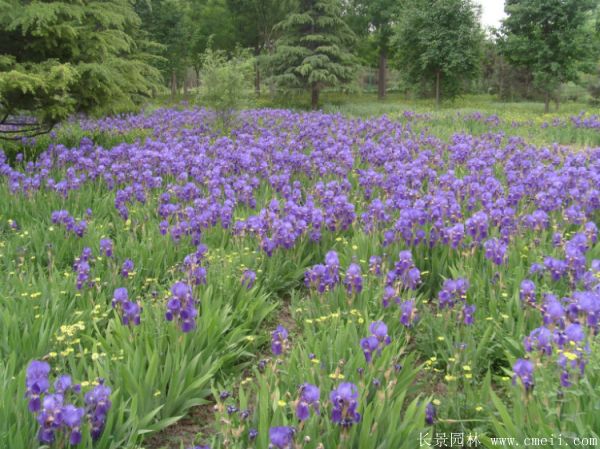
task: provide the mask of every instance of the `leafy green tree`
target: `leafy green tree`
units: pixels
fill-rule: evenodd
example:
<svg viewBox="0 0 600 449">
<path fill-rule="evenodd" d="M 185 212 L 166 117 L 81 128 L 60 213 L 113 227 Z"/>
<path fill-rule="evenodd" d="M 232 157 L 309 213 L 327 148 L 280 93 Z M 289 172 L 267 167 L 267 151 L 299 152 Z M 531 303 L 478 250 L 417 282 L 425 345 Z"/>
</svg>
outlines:
<svg viewBox="0 0 600 449">
<path fill-rule="evenodd" d="M 227 0 L 237 32 L 237 43 L 243 47 L 253 49 L 255 57 L 255 92 L 260 96 L 261 78 L 261 54 L 270 53 L 274 48 L 274 42 L 277 36 L 275 25 L 283 20 L 288 14 L 296 10 L 296 0 Z"/>
<path fill-rule="evenodd" d="M 478 11 L 471 0 L 415 0 L 405 3 L 393 41 L 397 56 L 397 62 L 409 81 L 416 84 L 424 80 L 431 80 L 434 85 L 436 103 L 439 107 L 442 94 L 449 98 L 455 97 L 461 90 L 465 81 L 471 80 L 478 75 L 482 41 L 483 37 L 478 18 Z"/>
<path fill-rule="evenodd" d="M 18 0 L 0 0 L 0 121 L 0 136 L 16 139 L 23 135 L 33 135 L 49 131 L 53 125 L 75 112 L 117 112 L 131 109 L 144 98 L 150 96 L 159 84 L 160 74 L 150 63 L 152 59 L 151 44 L 141 39 L 139 18 L 128 0 L 76 0 L 27 2 Z"/>
<path fill-rule="evenodd" d="M 229 8 L 226 0 L 186 0 L 187 4 L 186 8 L 184 26 L 189 31 L 187 44 L 190 57 L 190 62 L 198 74 L 201 69 L 205 52 L 208 48 L 233 52 L 237 45 L 237 34 L 235 26 L 233 14 Z"/>
<path fill-rule="evenodd" d="M 161 45 L 160 54 L 162 58 L 156 61 L 156 66 L 161 72 L 165 80 L 170 78 L 171 92 L 172 96 L 176 95 L 178 88 L 178 78 L 183 78 L 186 69 L 189 65 L 189 49 L 188 44 L 191 33 L 185 21 L 185 3 L 181 0 L 146 0 L 135 3 L 135 8 L 142 21 L 142 27 L 149 37 Z"/>
<path fill-rule="evenodd" d="M 353 57 L 348 48 L 355 41 L 355 35 L 342 17 L 342 3 L 338 0 L 301 0 L 297 11 L 289 15 L 275 27 L 281 32 L 281 37 L 277 40 L 275 52 L 270 59 L 274 80 L 281 85 L 311 90 L 311 105 L 313 109 L 318 109 L 320 92 L 323 87 L 340 85 L 351 81 L 354 71 Z"/>
<path fill-rule="evenodd" d="M 502 30 L 504 35 L 503 50 L 507 58 L 512 64 L 529 69 L 533 75 L 533 85 L 544 93 L 545 111 L 549 112 L 549 102 L 554 92 L 560 87 L 561 83 L 578 81 L 580 72 L 593 70 L 595 60 L 597 41 L 593 28 L 590 24 L 590 17 L 598 5 L 597 0 L 507 0 L 505 7 L 507 16 L 503 23 Z"/>
<path fill-rule="evenodd" d="M 379 99 L 385 98 L 387 90 L 387 61 L 392 49 L 391 44 L 391 39 L 393 35 L 393 24 L 398 21 L 400 12 L 401 2 L 397 0 L 354 0 L 353 7 L 351 12 L 352 18 L 350 22 L 353 29 L 362 39 L 361 40 L 373 44 L 376 54 L 378 73 L 378 95 Z"/>
</svg>

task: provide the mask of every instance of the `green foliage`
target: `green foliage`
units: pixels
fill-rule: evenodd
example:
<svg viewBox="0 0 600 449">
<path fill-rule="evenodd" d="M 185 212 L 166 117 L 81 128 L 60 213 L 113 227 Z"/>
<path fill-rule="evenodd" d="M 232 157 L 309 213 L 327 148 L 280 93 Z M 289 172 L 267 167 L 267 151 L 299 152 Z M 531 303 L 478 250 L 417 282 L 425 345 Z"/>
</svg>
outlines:
<svg viewBox="0 0 600 449">
<path fill-rule="evenodd" d="M 293 88 L 310 89 L 312 93 L 311 103 L 314 110 L 318 107 L 320 90 L 327 86 L 338 86 L 351 81 L 354 67 L 353 58 L 348 47 L 355 41 L 354 33 L 341 17 L 342 9 L 340 0 L 307 0 L 301 2 L 298 10 L 288 16 L 275 27 L 281 32 L 281 37 L 277 40 L 275 52 L 270 59 L 270 64 L 273 71 L 273 79 L 280 85 Z"/>
<path fill-rule="evenodd" d="M 579 80 L 579 72 L 593 70 L 598 44 L 596 32 L 590 24 L 591 14 L 597 6 L 596 0 L 508 0 L 505 9 L 508 15 L 503 24 L 503 50 L 509 61 L 514 65 L 527 68 L 532 73 L 534 86 L 546 94 L 546 112 L 548 109 L 549 97 L 562 83 Z"/>
<path fill-rule="evenodd" d="M 132 110 L 144 98 L 150 97 L 157 85 L 159 73 L 148 63 L 153 56 L 147 51 L 153 46 L 139 35 L 140 21 L 128 0 L 45 2 L 25 2 L 9 0 L 0 3 L 0 31 L 4 37 L 0 42 L 0 122 L 12 127 L 2 128 L 0 136 L 11 137 L 27 134 L 31 135 L 47 131 L 57 122 L 76 112 L 93 113 L 110 113 Z M 31 117 L 36 121 L 19 119 L 23 115 Z"/>
<path fill-rule="evenodd" d="M 427 80 L 434 83 L 438 104 L 442 93 L 445 98 L 454 98 L 465 88 L 464 83 L 477 77 L 480 59 L 482 35 L 474 4 L 471 0 L 415 0 L 403 8 L 393 42 L 397 55 L 396 63 L 404 70 L 409 81 L 415 85 Z"/>
<path fill-rule="evenodd" d="M 247 52 L 238 51 L 234 56 L 228 59 L 225 52 L 213 50 L 209 48 L 204 53 L 202 57 L 201 82 L 199 98 L 202 104 L 214 109 L 223 127 L 228 127 L 236 109 L 240 108 L 251 95 L 252 89 L 251 77 L 254 60 Z"/>
<path fill-rule="evenodd" d="M 185 15 L 185 26 L 187 30 L 187 44 L 190 57 L 190 61 L 195 68 L 199 70 L 203 62 L 203 55 L 206 50 L 211 48 L 228 51 L 232 51 L 236 48 L 238 35 L 237 35 L 233 16 L 229 8 L 226 0 L 187 0 Z"/>
<path fill-rule="evenodd" d="M 360 38 L 357 47 L 356 52 L 364 63 L 371 67 L 378 66 L 378 90 L 380 99 L 385 98 L 387 87 L 387 60 L 392 50 L 391 41 L 393 34 L 393 25 L 398 19 L 400 12 L 400 6 L 396 0 L 353 0 L 350 5 L 348 22 L 352 28 Z"/>
<path fill-rule="evenodd" d="M 173 70 L 182 75 L 188 63 L 188 30 L 186 26 L 185 3 L 179 0 L 148 0 L 135 3 L 136 11 L 141 18 L 143 31 L 153 40 L 161 45 L 160 52 L 161 58 L 155 61 L 155 65 L 162 73 L 164 79 L 168 79 Z"/>
</svg>

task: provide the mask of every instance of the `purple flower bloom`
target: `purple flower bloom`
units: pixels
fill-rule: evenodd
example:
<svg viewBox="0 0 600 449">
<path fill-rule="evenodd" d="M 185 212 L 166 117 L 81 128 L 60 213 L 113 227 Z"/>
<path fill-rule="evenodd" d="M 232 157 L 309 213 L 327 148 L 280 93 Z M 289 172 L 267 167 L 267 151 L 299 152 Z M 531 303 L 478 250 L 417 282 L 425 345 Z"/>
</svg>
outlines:
<svg viewBox="0 0 600 449">
<path fill-rule="evenodd" d="M 315 413 L 319 414 L 319 406 L 320 392 L 319 388 L 312 384 L 304 383 L 300 388 L 300 396 L 297 403 L 296 410 L 296 415 L 301 422 L 309 418 L 310 414 L 310 407 L 312 407 Z"/>
<path fill-rule="evenodd" d="M 37 417 L 38 422 L 40 425 L 40 429 L 38 434 L 38 438 L 41 443 L 49 444 L 53 442 L 55 438 L 55 431 L 63 425 L 62 411 L 64 398 L 62 394 L 50 394 L 45 396 L 42 402 L 42 407 Z"/>
<path fill-rule="evenodd" d="M 123 314 L 122 319 L 122 324 L 127 325 L 132 324 L 136 326 L 140 324 L 140 319 L 141 319 L 140 315 L 142 310 L 139 304 L 130 301 L 126 301 L 122 306 L 122 310 Z"/>
<path fill-rule="evenodd" d="M 27 396 L 29 399 L 29 411 L 36 412 L 40 410 L 41 404 L 40 396 L 44 393 L 46 393 L 50 385 L 48 377 L 50 372 L 50 365 L 46 362 L 34 360 L 29 365 L 26 372 L 26 378 Z"/>
<path fill-rule="evenodd" d="M 544 327 L 540 327 L 532 331 L 529 336 L 524 339 L 524 347 L 527 352 L 531 352 L 537 350 L 546 355 L 552 355 L 552 332 L 548 329 Z"/>
<path fill-rule="evenodd" d="M 347 270 L 346 275 L 344 281 L 348 294 L 356 294 L 361 292 L 363 287 L 362 275 L 360 266 L 356 263 L 352 263 Z"/>
<path fill-rule="evenodd" d="M 270 443 L 269 447 L 275 449 L 291 449 L 292 447 L 295 430 L 294 428 L 285 426 L 279 427 L 271 427 L 269 430 L 269 437 Z"/>
<path fill-rule="evenodd" d="M 331 392 L 330 399 L 332 406 L 331 418 L 334 423 L 339 424 L 343 427 L 350 427 L 351 425 L 360 421 L 361 415 L 357 412 L 358 404 L 358 388 L 354 384 L 345 382 L 340 384 L 337 388 Z"/>
<path fill-rule="evenodd" d="M 388 332 L 387 327 L 384 322 L 380 321 L 372 323 L 368 328 L 372 335 L 366 338 L 363 338 L 360 343 L 367 362 L 368 364 L 372 359 L 373 352 L 380 354 L 383 347 L 391 343 L 391 339 L 387 333 Z"/>
<path fill-rule="evenodd" d="M 129 275 L 134 269 L 134 264 L 132 260 L 128 259 L 127 258 L 123 264 L 122 263 L 121 271 L 120 273 L 122 277 L 127 278 Z"/>
<path fill-rule="evenodd" d="M 193 297 L 191 288 L 188 284 L 181 282 L 176 282 L 171 288 L 172 295 L 167 304 L 167 311 L 165 314 L 166 321 L 178 320 L 181 330 L 185 333 L 192 331 L 196 326 L 196 318 L 198 314 L 196 301 Z"/>
<path fill-rule="evenodd" d="M 289 349 L 288 333 L 287 329 L 280 325 L 278 325 L 276 329 L 271 333 L 271 337 L 272 341 L 271 344 L 271 348 L 273 355 L 278 356 L 280 355 Z"/>
<path fill-rule="evenodd" d="M 455 280 L 451 279 L 445 280 L 442 289 L 438 295 L 440 308 L 450 307 L 451 309 L 459 301 L 465 302 L 466 298 L 466 294 L 469 287 L 469 283 L 466 279 L 460 278 Z"/>
<path fill-rule="evenodd" d="M 434 406 L 431 402 L 426 405 L 425 412 L 425 420 L 427 425 L 432 425 L 435 423 L 435 419 L 437 415 L 437 414 L 436 410 Z"/>
<path fill-rule="evenodd" d="M 369 271 L 376 276 L 381 276 L 382 274 L 382 258 L 378 256 L 371 256 L 369 259 Z"/>
<path fill-rule="evenodd" d="M 474 305 L 464 305 L 462 311 L 462 317 L 464 324 L 468 325 L 472 325 L 473 323 L 473 316 L 477 307 Z"/>
<path fill-rule="evenodd" d="M 112 240 L 105 238 L 104 238 L 100 240 L 100 253 L 106 256 L 107 257 L 112 257 L 113 253 L 113 244 Z"/>
<path fill-rule="evenodd" d="M 249 290 L 253 287 L 256 280 L 256 274 L 254 271 L 250 270 L 246 270 L 243 272 L 241 284 L 244 286 Z"/>
<path fill-rule="evenodd" d="M 116 289 L 115 290 L 113 294 L 112 306 L 115 307 L 120 304 L 122 304 L 121 305 L 127 301 L 128 301 L 128 292 L 126 288 L 121 287 Z"/>
<path fill-rule="evenodd" d="M 504 264 L 507 260 L 506 257 L 507 245 L 500 240 L 495 238 L 493 238 L 488 240 L 484 243 L 485 257 L 490 260 L 494 263 L 498 265 Z"/>
<path fill-rule="evenodd" d="M 112 404 L 110 400 L 111 390 L 110 388 L 104 385 L 102 380 L 100 380 L 98 385 L 84 395 L 86 414 L 90 424 L 90 431 L 93 441 L 97 440 L 101 435 L 104 429 L 108 412 L 110 409 Z"/>
<path fill-rule="evenodd" d="M 417 310 L 415 304 L 415 300 L 408 300 L 400 304 L 401 314 L 400 322 L 407 327 L 411 327 L 416 320 L 418 320 L 418 315 Z"/>
<path fill-rule="evenodd" d="M 568 267 L 567 263 L 565 261 L 556 259 L 551 257 L 546 257 L 544 260 L 544 266 L 547 271 L 550 272 L 553 281 L 558 281 L 566 274 Z"/>
<path fill-rule="evenodd" d="M 385 308 L 389 307 L 390 302 L 397 299 L 396 294 L 396 290 L 391 286 L 386 286 L 384 289 L 384 293 L 382 303 L 383 307 Z"/>
<path fill-rule="evenodd" d="M 55 381 L 54 386 L 54 390 L 56 393 L 63 394 L 67 392 L 72 387 L 72 383 L 71 376 L 66 374 L 59 376 Z"/>
<path fill-rule="evenodd" d="M 514 375 L 513 378 L 513 384 L 515 384 L 518 378 L 526 391 L 531 391 L 534 386 L 534 380 L 533 376 L 534 366 L 530 361 L 523 359 L 518 359 L 513 366 Z"/>
<path fill-rule="evenodd" d="M 520 297 L 521 301 L 525 301 L 531 305 L 535 306 L 536 302 L 536 294 L 535 292 L 536 288 L 534 282 L 526 279 L 521 282 L 520 287 Z"/>
<path fill-rule="evenodd" d="M 82 438 L 81 432 L 80 430 L 83 418 L 85 413 L 83 408 L 78 408 L 71 404 L 66 405 L 68 406 L 63 407 L 62 412 L 62 417 L 64 424 L 70 428 L 70 434 L 69 441 L 71 445 L 76 445 L 80 443 Z"/>
</svg>

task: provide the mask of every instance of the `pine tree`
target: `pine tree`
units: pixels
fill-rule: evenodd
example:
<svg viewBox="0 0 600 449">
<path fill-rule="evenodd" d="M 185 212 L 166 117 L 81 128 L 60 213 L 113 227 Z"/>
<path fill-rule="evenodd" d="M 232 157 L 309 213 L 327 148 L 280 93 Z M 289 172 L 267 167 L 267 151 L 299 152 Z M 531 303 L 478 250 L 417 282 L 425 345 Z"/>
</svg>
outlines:
<svg viewBox="0 0 600 449">
<path fill-rule="evenodd" d="M 150 96 L 158 85 L 160 73 L 150 65 L 152 44 L 142 39 L 139 28 L 140 22 L 129 0 L 82 0 L 40 1 L 0 0 L 0 104 L 0 137 L 16 139 L 23 135 L 34 135 L 49 131 L 54 124 L 77 112 L 93 112 L 112 113 L 131 109 L 144 98 Z"/>
<path fill-rule="evenodd" d="M 311 90 L 311 105 L 314 110 L 318 108 L 320 91 L 326 86 L 337 86 L 351 81 L 354 72 L 353 57 L 349 49 L 355 38 L 352 31 L 342 18 L 342 6 L 339 0 L 300 0 L 297 11 L 289 15 L 275 27 L 281 32 L 281 37 L 277 40 L 275 52 L 270 60 L 275 80 L 280 85 Z"/>
</svg>

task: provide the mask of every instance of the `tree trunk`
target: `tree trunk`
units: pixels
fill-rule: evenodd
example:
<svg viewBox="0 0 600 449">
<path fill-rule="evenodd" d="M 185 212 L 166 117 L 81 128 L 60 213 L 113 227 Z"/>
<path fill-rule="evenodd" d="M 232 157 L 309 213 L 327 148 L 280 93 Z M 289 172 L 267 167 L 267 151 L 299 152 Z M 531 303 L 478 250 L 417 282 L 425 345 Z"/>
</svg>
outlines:
<svg viewBox="0 0 600 449">
<path fill-rule="evenodd" d="M 171 82 L 171 96 L 174 98 L 177 94 L 177 79 L 175 70 L 172 71 Z"/>
<path fill-rule="evenodd" d="M 257 97 L 260 97 L 261 91 L 261 75 L 260 68 L 258 64 L 259 63 L 255 63 L 255 92 Z"/>
<path fill-rule="evenodd" d="M 440 84 L 441 72 L 438 70 L 436 74 L 436 90 L 435 94 L 436 102 L 436 107 L 439 108 L 440 106 Z"/>
<path fill-rule="evenodd" d="M 549 91 L 547 91 L 545 92 L 544 109 L 544 113 L 549 113 L 550 98 L 550 94 Z"/>
<path fill-rule="evenodd" d="M 386 50 L 382 48 L 380 52 L 379 64 L 378 75 L 378 97 L 381 101 L 386 97 L 386 73 L 387 57 Z"/>
<path fill-rule="evenodd" d="M 183 83 L 183 93 L 185 98 L 189 97 L 188 96 L 188 85 L 189 79 L 188 74 L 186 69 L 184 76 Z"/>
<path fill-rule="evenodd" d="M 260 55 L 261 49 L 260 45 L 257 44 L 254 51 L 255 55 L 255 93 L 257 97 L 260 97 L 261 91 L 261 73 L 258 58 Z"/>
<path fill-rule="evenodd" d="M 319 88 L 317 84 L 318 83 L 313 83 L 311 89 L 311 106 L 312 110 L 316 110 L 318 109 L 319 101 Z"/>
</svg>

